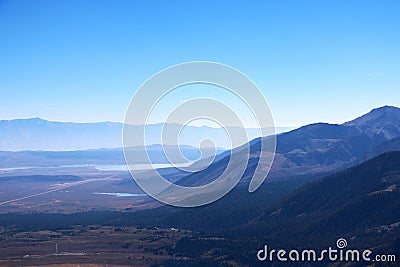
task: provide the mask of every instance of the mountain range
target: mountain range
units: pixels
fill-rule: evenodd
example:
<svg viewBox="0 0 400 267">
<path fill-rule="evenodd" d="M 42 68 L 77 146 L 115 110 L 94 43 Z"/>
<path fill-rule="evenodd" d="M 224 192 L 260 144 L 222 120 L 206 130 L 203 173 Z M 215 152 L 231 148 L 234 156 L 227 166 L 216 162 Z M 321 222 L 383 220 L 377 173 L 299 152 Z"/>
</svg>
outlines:
<svg viewBox="0 0 400 267">
<path fill-rule="evenodd" d="M 161 214 L 173 214 L 170 218 L 158 217 L 155 221 L 162 223 L 168 222 L 172 224 L 212 228 L 206 220 L 204 210 L 213 215 L 214 219 L 222 223 L 215 225 L 230 225 L 229 220 L 222 224 L 223 215 L 236 216 L 240 215 L 236 220 L 253 221 L 265 217 L 255 206 L 264 206 L 264 210 L 278 198 L 297 187 L 298 188 L 310 182 L 315 181 L 322 183 L 321 187 L 313 187 L 304 194 L 304 198 L 310 198 L 310 205 L 319 205 L 325 208 L 324 197 L 328 195 L 323 188 L 347 192 L 351 197 L 355 197 L 390 188 L 397 190 L 396 182 L 392 183 L 378 179 L 394 174 L 394 180 L 398 172 L 396 162 L 400 157 L 400 153 L 389 153 L 393 151 L 400 151 L 400 133 L 397 120 L 400 116 L 400 109 L 392 107 L 383 107 L 374 110 L 349 123 L 341 125 L 319 124 L 310 125 L 277 136 L 277 158 L 289 158 L 294 166 L 277 165 L 275 161 L 272 170 L 260 190 L 251 194 L 247 193 L 246 187 L 257 163 L 257 158 L 260 148 L 260 139 L 253 140 L 250 144 L 252 157 L 249 161 L 246 170 L 238 187 L 240 194 L 234 190 L 230 195 L 211 205 L 189 211 L 184 211 L 167 207 L 160 208 L 171 211 L 171 213 L 162 211 Z M 228 150 L 219 155 L 219 159 L 204 170 L 181 178 L 177 183 L 186 186 L 198 186 L 214 180 L 224 171 L 230 158 Z M 291 199 L 293 206 L 305 211 L 308 201 L 302 206 L 301 202 Z M 321 179 L 326 176 L 328 181 L 333 181 L 339 185 L 323 183 Z M 186 224 L 179 213 L 188 214 L 187 220 L 191 223 Z M 304 154 L 293 155 L 292 150 L 303 150 Z M 243 153 L 240 147 L 231 153 Z M 362 191 L 363 185 L 374 191 Z M 376 187 L 368 187 L 370 182 L 375 183 Z M 315 212 L 319 209 L 310 208 L 310 212 Z M 375 129 L 379 134 L 374 134 L 370 129 Z M 283 177 L 282 169 L 286 170 L 286 176 Z M 345 203 L 355 199 L 344 199 Z M 340 144 L 338 149 L 332 144 Z M 324 156 L 333 160 L 323 160 Z M 313 199 L 319 195 L 321 199 Z M 331 177 L 346 177 L 338 179 Z M 337 198 L 344 198 L 340 194 Z M 351 189 L 346 182 L 352 185 Z M 152 212 L 144 212 L 148 215 Z M 249 213 L 249 217 L 243 215 Z M 159 214 L 158 210 L 153 213 Z"/>
<path fill-rule="evenodd" d="M 355 165 L 362 161 L 373 157 L 385 152 L 399 149 L 400 125 L 400 108 L 389 106 L 385 106 L 376 109 L 352 121 L 341 124 L 318 123 L 305 126 L 276 136 L 276 151 L 274 161 L 268 179 L 277 180 L 287 179 L 294 176 L 315 175 L 319 176 Z M 244 148 L 240 147 L 230 151 L 225 152 L 218 156 L 219 161 L 215 162 L 202 172 L 191 174 L 178 183 L 188 186 L 206 184 L 220 176 L 226 168 L 230 158 L 230 153 L 239 153 L 244 154 Z M 249 179 L 257 166 L 260 152 L 262 139 L 257 137 L 249 143 L 251 153 L 247 168 L 242 180 L 245 181 Z M 271 137 L 262 137 L 266 139 Z"/>
<path fill-rule="evenodd" d="M 356 161 L 364 156 L 372 150 L 392 139 L 400 136 L 400 109 L 396 107 L 385 106 L 376 109 L 352 121 L 340 125 L 321 123 L 314 124 L 302 127 L 277 137 L 277 143 L 276 156 L 273 167 L 274 175 L 285 175 L 289 172 L 296 173 L 307 173 L 311 172 L 333 170 L 349 164 Z"/>
</svg>

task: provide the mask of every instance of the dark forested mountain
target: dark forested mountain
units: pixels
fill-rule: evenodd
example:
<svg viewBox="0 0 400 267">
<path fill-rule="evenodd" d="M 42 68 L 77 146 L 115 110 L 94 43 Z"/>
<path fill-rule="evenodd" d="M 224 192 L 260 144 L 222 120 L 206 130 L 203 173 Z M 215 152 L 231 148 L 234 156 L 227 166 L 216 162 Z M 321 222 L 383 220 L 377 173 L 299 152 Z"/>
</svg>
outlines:
<svg viewBox="0 0 400 267">
<path fill-rule="evenodd" d="M 386 223 L 389 224 L 400 221 L 400 152 L 396 151 L 382 154 L 357 166 L 313 182 L 296 191 L 270 213 L 265 215 L 264 219 L 267 218 L 278 220 L 282 218 L 306 218 L 310 222 L 326 223 L 335 222 L 335 231 L 343 232 L 358 229 L 362 226 L 369 227 L 371 223 L 375 226 Z"/>
<path fill-rule="evenodd" d="M 255 257 L 257 250 L 267 244 L 275 248 L 322 248 L 335 245 L 337 238 L 345 238 L 352 248 L 370 249 L 377 253 L 388 253 L 397 254 L 400 243 L 400 152 L 387 152 L 361 164 L 302 186 L 279 201 L 277 195 L 287 192 L 282 183 L 268 183 L 262 187 L 260 191 L 244 198 L 245 191 L 240 192 L 240 187 L 218 202 L 196 209 L 180 209 L 167 207 L 137 212 L 137 223 L 149 226 L 159 225 L 189 228 L 200 231 L 204 235 L 183 240 L 176 248 L 185 256 L 195 255 L 199 258 L 213 251 L 214 255 L 233 258 L 251 266 L 260 264 Z M 225 237 L 221 240 L 204 238 L 204 236 Z M 268 191 L 268 186 L 272 191 Z"/>
<path fill-rule="evenodd" d="M 335 216 L 335 230 L 345 231 L 358 228 L 362 225 L 385 223 L 400 221 L 400 151 L 385 153 L 354 167 L 345 170 L 311 182 L 298 189 L 272 208 L 264 203 L 265 207 L 256 217 L 247 219 L 252 224 L 257 224 L 261 222 L 286 220 L 293 221 L 296 217 L 300 221 L 304 220 L 311 224 L 325 220 L 326 223 Z M 263 198 L 268 202 L 268 188 L 277 190 L 279 182 L 270 182 L 263 186 L 260 194 L 255 193 L 254 201 L 249 201 L 238 203 L 228 195 L 229 201 L 220 200 L 228 206 L 230 202 L 235 204 L 231 212 L 232 217 L 225 217 L 226 221 L 241 220 L 233 210 L 240 210 L 242 205 L 251 210 Z M 149 212 L 143 211 L 144 214 L 158 214 L 159 218 L 156 220 L 160 223 L 168 221 L 173 224 L 180 225 L 185 224 L 185 220 L 193 220 L 192 211 L 188 209 L 159 208 L 165 212 L 156 213 L 156 210 Z M 219 205 L 215 203 L 195 210 L 203 210 L 211 216 L 219 216 L 213 209 Z M 174 210 L 174 216 L 168 220 L 163 220 L 163 215 L 168 217 L 168 209 Z M 245 194 L 240 187 L 236 190 L 241 194 Z M 205 218 L 196 217 L 197 221 L 205 220 Z M 206 225 L 207 222 L 199 223 L 199 227 Z M 340 220 L 340 216 L 346 216 L 346 220 Z M 186 219 L 185 214 L 191 214 Z M 291 189 L 297 187 L 293 185 Z M 349 224 L 354 224 L 350 228 Z M 284 188 L 283 183 L 280 185 Z"/>
<path fill-rule="evenodd" d="M 297 190 L 285 198 L 271 209 L 267 208 L 264 215 L 257 218 L 251 223 L 232 228 L 224 233 L 236 240 L 247 239 L 250 245 L 254 241 L 254 250 L 263 243 L 267 243 L 276 247 L 294 248 L 325 247 L 332 245 L 339 238 L 346 238 L 350 247 L 370 249 L 377 253 L 396 254 L 399 258 L 400 232 L 400 152 L 387 152 L 357 166 L 313 182 Z"/>
</svg>

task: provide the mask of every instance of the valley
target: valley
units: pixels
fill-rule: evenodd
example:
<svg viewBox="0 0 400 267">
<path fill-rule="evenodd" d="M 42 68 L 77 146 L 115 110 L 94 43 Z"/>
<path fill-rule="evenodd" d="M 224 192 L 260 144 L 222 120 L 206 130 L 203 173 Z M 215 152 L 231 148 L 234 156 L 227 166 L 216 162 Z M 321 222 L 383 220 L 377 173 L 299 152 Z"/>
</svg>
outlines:
<svg viewBox="0 0 400 267">
<path fill-rule="evenodd" d="M 96 225 L 82 226 L 77 225 L 67 229 L 52 231 L 47 230 L 35 231 L 18 231 L 12 228 L 0 229 L 0 266 L 78 266 L 86 267 L 103 266 L 147 266 L 156 264 L 177 257 L 174 251 L 174 247 L 178 240 L 184 237 L 192 236 L 192 232 L 188 231 L 169 229 L 152 229 L 129 227 L 123 227 L 101 226 Z"/>
<path fill-rule="evenodd" d="M 248 186 L 251 176 L 259 162 L 262 140 L 256 138 L 250 142 L 250 158 L 242 178 L 238 185 L 222 199 L 208 205 L 192 209 L 171 207 L 160 203 L 148 196 L 139 188 L 126 170 L 111 169 L 103 170 L 89 166 L 30 168 L 15 168 L 2 173 L 0 179 L 0 193 L 1 261 L 6 266 L 56 265 L 60 263 L 87 266 L 262 266 L 255 256 L 258 250 L 266 243 L 280 248 L 322 248 L 334 244 L 339 237 L 345 238 L 351 247 L 366 248 L 378 253 L 398 255 L 400 244 L 400 180 L 399 127 L 400 109 L 392 107 L 382 107 L 343 125 L 316 124 L 306 126 L 277 136 L 277 149 L 272 169 L 263 185 L 254 193 L 248 193 Z M 173 183 L 184 186 L 200 186 L 215 180 L 225 169 L 233 152 L 243 158 L 243 146 L 230 151 L 222 151 L 210 165 L 202 171 L 189 173 L 173 168 L 158 169 L 159 173 Z M 144 169 L 139 172 L 143 177 L 152 178 L 152 173 Z M 322 262 L 319 266 L 337 266 L 333 262 Z M 393 262 L 384 266 L 396 266 Z M 92 159 L 97 154 L 90 152 Z M 353 263 L 348 266 L 362 266 Z"/>
</svg>

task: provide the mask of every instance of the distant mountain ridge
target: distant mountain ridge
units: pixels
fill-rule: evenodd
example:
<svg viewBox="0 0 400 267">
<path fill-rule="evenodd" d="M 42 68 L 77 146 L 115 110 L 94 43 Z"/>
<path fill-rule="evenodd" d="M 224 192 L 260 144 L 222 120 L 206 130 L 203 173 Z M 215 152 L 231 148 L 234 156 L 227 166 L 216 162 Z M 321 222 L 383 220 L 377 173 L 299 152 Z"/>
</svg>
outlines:
<svg viewBox="0 0 400 267">
<path fill-rule="evenodd" d="M 103 122 L 85 123 L 63 122 L 49 121 L 38 118 L 33 118 L 29 119 L 0 120 L 0 151 L 15 151 L 34 150 L 57 151 L 67 151 L 106 148 L 115 148 L 122 147 L 122 134 L 123 124 L 116 122 Z M 215 128 L 204 126 L 200 127 L 194 126 L 185 126 L 182 133 L 180 141 L 180 145 L 185 145 L 197 147 L 199 141 L 206 137 L 213 137 L 217 147 L 229 148 L 229 141 L 226 137 L 225 131 L 221 128 Z M 157 124 L 150 124 L 146 126 L 146 145 L 158 144 L 162 143 L 160 138 L 163 125 L 161 122 Z M 247 130 L 250 140 L 259 136 L 259 130 L 254 128 L 248 128 Z M 293 128 L 285 127 L 277 128 L 277 132 L 286 131 Z"/>
<path fill-rule="evenodd" d="M 27 119 L 5 120 L 0 121 L 0 150 L 7 151 L 40 150 L 64 150 L 66 151 L 99 148 L 108 148 L 121 147 L 122 124 L 111 122 L 85 123 L 59 122 L 49 121 L 38 118 Z"/>
</svg>

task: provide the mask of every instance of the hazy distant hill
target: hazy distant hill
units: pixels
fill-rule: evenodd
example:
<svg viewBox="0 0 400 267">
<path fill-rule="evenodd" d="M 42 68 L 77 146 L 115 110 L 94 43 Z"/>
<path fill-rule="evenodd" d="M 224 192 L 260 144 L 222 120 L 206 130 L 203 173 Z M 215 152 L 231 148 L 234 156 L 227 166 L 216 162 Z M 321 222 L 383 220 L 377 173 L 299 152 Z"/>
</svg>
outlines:
<svg viewBox="0 0 400 267">
<path fill-rule="evenodd" d="M 42 150 L 53 151 L 62 150 L 66 151 L 92 149 L 122 147 L 122 124 L 113 122 L 80 123 L 47 121 L 39 118 L 34 118 L 30 119 L 0 120 L 0 151 Z M 188 145 L 197 147 L 199 141 L 206 137 L 212 137 L 215 141 L 217 147 L 229 147 L 229 142 L 223 129 L 207 127 L 186 126 L 181 134 L 180 145 Z M 151 124 L 146 127 L 146 137 L 147 145 L 158 144 L 162 143 L 160 139 L 163 124 Z M 248 128 L 249 140 L 259 136 L 259 129 Z M 277 132 L 287 131 L 291 128 L 278 128 Z"/>
<path fill-rule="evenodd" d="M 27 150 L 76 150 L 96 148 L 106 148 L 121 147 L 121 136 L 122 124 L 110 122 L 88 123 L 54 122 L 45 120 L 38 118 L 27 119 L 5 120 L 0 121 L 0 150 L 12 151 Z"/>
<path fill-rule="evenodd" d="M 94 149 L 88 150 L 66 151 L 0 151 L 0 168 L 31 167 L 53 167 L 71 165 L 79 165 L 102 164 L 110 165 L 125 164 L 125 160 L 122 148 L 115 148 L 113 149 Z M 132 151 L 137 151 L 146 149 L 148 155 L 152 162 L 156 164 L 168 164 L 170 160 L 173 163 L 183 163 L 180 157 L 174 158 L 175 154 L 171 154 L 167 160 L 161 145 L 152 145 L 147 147 L 132 147 L 128 149 Z M 173 150 L 170 145 L 169 148 L 174 152 L 179 151 L 189 160 L 193 161 L 201 157 L 211 156 L 215 153 L 219 154 L 225 150 L 218 148 L 204 148 L 200 151 L 198 148 L 190 146 L 180 146 Z M 147 158 L 145 159 L 136 158 L 136 160 L 133 164 L 143 164 L 147 163 Z"/>
</svg>

